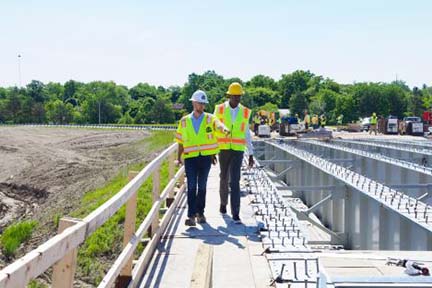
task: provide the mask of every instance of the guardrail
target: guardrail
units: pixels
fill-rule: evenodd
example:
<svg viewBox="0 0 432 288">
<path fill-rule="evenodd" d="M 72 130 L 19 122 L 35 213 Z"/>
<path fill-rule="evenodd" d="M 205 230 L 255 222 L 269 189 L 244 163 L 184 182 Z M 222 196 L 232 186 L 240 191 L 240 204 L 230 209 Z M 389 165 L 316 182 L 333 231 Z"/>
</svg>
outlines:
<svg viewBox="0 0 432 288">
<path fill-rule="evenodd" d="M 124 249 L 98 287 L 108 287 L 115 283 L 117 287 L 136 287 L 142 275 L 146 269 L 165 229 L 168 224 L 176 206 L 184 195 L 185 186 L 184 181 L 184 165 L 175 173 L 174 161 L 179 144 L 173 144 L 151 162 L 142 171 L 129 174 L 130 182 L 115 195 L 101 206 L 83 219 L 61 218 L 59 228 L 60 233 L 0 271 L 0 288 L 10 288 L 25 287 L 30 280 L 35 278 L 54 265 L 52 287 L 73 287 L 73 282 L 76 263 L 77 247 L 84 242 L 92 233 L 116 213 L 126 203 L 126 214 L 124 227 Z M 151 174 L 153 178 L 153 204 L 149 212 L 137 230 L 135 230 L 137 191 Z M 160 194 L 160 166 L 166 159 L 169 164 L 169 182 Z M 133 253 L 148 229 L 150 238 L 144 251 L 137 261 L 133 261 Z M 168 208 L 163 217 L 159 220 L 159 211 L 165 200 Z M 175 189 L 178 182 L 180 184 L 176 193 Z"/>
<path fill-rule="evenodd" d="M 79 128 L 102 129 L 119 129 L 140 130 L 176 130 L 178 126 L 172 125 L 150 125 L 152 124 L 146 125 L 124 125 L 102 124 L 46 124 L 0 124 L 0 128 L 2 126 L 12 127 L 10 126 L 16 126 L 39 127 L 47 127 L 70 128 Z"/>
</svg>

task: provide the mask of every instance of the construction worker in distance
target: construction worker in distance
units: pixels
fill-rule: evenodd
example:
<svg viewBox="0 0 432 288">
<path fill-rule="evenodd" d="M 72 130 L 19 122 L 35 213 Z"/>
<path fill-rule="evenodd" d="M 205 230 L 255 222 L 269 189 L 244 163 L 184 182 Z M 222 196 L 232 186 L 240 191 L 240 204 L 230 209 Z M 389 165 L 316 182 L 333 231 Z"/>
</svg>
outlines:
<svg viewBox="0 0 432 288">
<path fill-rule="evenodd" d="M 313 129 L 318 129 L 319 127 L 319 119 L 317 115 L 315 113 L 314 116 L 313 116 L 311 121 L 312 123 Z"/>
<path fill-rule="evenodd" d="M 253 149 L 249 127 L 249 121 L 251 110 L 240 104 L 241 96 L 245 93 L 242 87 L 238 82 L 233 82 L 229 87 L 226 93 L 229 100 L 216 106 L 214 115 L 232 132 L 228 136 L 221 133 L 217 133 L 220 152 L 219 154 L 220 174 L 220 214 L 227 214 L 226 208 L 228 201 L 228 195 L 230 191 L 230 202 L 232 217 L 235 223 L 241 223 L 240 216 L 240 183 L 241 169 L 243 158 L 243 153 L 247 150 L 249 157 L 249 167 L 252 167 L 254 163 L 253 154 Z"/>
<path fill-rule="evenodd" d="M 374 111 L 370 119 L 370 125 L 369 134 L 373 134 L 372 133 L 373 130 L 376 136 L 377 134 L 377 117 L 375 112 Z"/>
<path fill-rule="evenodd" d="M 343 114 L 340 114 L 337 118 L 337 125 L 341 126 L 343 123 Z"/>
<path fill-rule="evenodd" d="M 185 225 L 190 226 L 196 226 L 196 221 L 199 223 L 206 223 L 206 219 L 204 215 L 207 179 L 212 164 L 217 164 L 216 155 L 219 151 L 219 147 L 216 136 L 216 131 L 220 131 L 227 134 L 229 131 L 224 125 L 220 123 L 214 115 L 204 112 L 205 106 L 208 102 L 207 94 L 200 90 L 196 90 L 190 99 L 193 106 L 193 112 L 181 118 L 174 138 L 179 145 L 178 151 L 177 164 L 181 164 L 183 156 L 187 181 L 187 195 L 188 211 Z"/>
<path fill-rule="evenodd" d="M 324 128 L 326 124 L 326 118 L 325 114 L 322 114 L 320 117 L 320 123 L 322 128 Z"/>
<path fill-rule="evenodd" d="M 305 130 L 308 130 L 309 126 L 310 126 L 311 120 L 310 116 L 306 110 L 305 113 L 304 120 Z"/>
<path fill-rule="evenodd" d="M 257 135 L 258 135 L 258 128 L 261 123 L 261 120 L 259 115 L 257 114 L 259 113 L 255 114 L 253 121 L 254 121 L 254 134 Z"/>
<path fill-rule="evenodd" d="M 342 130 L 343 118 L 343 114 L 340 114 L 337 118 L 337 130 L 340 131 Z"/>
</svg>

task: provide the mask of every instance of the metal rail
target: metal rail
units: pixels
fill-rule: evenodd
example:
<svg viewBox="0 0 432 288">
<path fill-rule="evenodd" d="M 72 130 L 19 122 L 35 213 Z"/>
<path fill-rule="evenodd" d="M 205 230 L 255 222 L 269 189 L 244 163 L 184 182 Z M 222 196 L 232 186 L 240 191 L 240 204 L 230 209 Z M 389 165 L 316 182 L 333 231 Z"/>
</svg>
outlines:
<svg viewBox="0 0 432 288">
<path fill-rule="evenodd" d="M 401 192 L 391 188 L 376 181 L 370 179 L 358 173 L 352 171 L 346 168 L 319 157 L 309 152 L 296 148 L 291 145 L 284 143 L 285 144 L 268 143 L 304 161 L 341 181 L 347 185 L 357 190 L 391 210 L 398 213 L 415 225 L 417 225 L 431 233 L 432 231 L 432 206 L 423 203 L 412 197 L 410 197 Z"/>
<path fill-rule="evenodd" d="M 400 147 L 396 145 L 379 143 L 370 142 L 366 140 L 364 141 L 357 141 L 351 140 L 339 139 L 334 141 L 341 143 L 359 144 L 364 145 L 378 147 L 392 149 L 407 152 L 415 153 L 425 155 L 432 156 L 432 151 L 431 151 L 427 149 L 404 147 Z"/>
<path fill-rule="evenodd" d="M 377 153 L 370 152 L 339 145 L 331 144 L 329 142 L 325 142 L 314 140 L 303 140 L 300 142 L 309 143 L 319 146 L 333 149 L 350 153 L 373 159 L 397 166 L 403 168 L 407 169 L 427 175 L 432 176 L 432 167 L 428 167 L 407 161 L 394 158 L 390 157 Z"/>
<path fill-rule="evenodd" d="M 138 130 L 176 130 L 178 126 L 172 125 L 121 125 L 99 124 L 66 124 L 62 125 L 58 124 L 0 124 L 0 127 L 4 126 L 5 127 L 23 126 L 28 127 L 43 127 L 66 128 L 75 128 L 98 129 L 117 129 Z"/>
</svg>

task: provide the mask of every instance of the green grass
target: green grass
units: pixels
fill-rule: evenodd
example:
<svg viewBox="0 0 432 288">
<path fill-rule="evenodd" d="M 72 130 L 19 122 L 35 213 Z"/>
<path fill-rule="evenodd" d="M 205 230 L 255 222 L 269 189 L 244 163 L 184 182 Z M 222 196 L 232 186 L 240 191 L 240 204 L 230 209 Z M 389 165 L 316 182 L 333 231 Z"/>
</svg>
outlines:
<svg viewBox="0 0 432 288">
<path fill-rule="evenodd" d="M 33 231 L 37 224 L 37 221 L 24 221 L 11 225 L 7 228 L 5 230 L 1 236 L 0 240 L 3 254 L 7 257 L 11 257 L 15 255 L 16 250 L 18 249 L 20 245 L 31 237 Z"/>
<path fill-rule="evenodd" d="M 50 287 L 46 285 L 37 281 L 38 280 L 32 280 L 28 283 L 27 288 L 47 288 Z"/>
<path fill-rule="evenodd" d="M 116 213 L 103 225 L 90 236 L 79 249 L 78 254 L 78 275 L 88 283 L 95 285 L 101 281 L 107 270 L 104 263 L 114 260 L 122 250 L 123 234 L 123 225 L 125 217 L 125 208 L 124 206 Z M 86 193 L 82 199 L 80 208 L 73 212 L 71 216 L 79 218 L 83 218 L 100 206 L 123 188 L 128 182 L 126 171 L 122 171 L 103 187 Z M 137 204 L 137 212 L 136 229 L 140 224 L 144 219 L 152 205 L 151 193 L 152 189 L 152 177 L 150 176 L 143 184 L 138 191 Z M 154 131 L 152 135 L 139 142 L 138 145 L 146 145 L 146 152 L 151 153 L 159 151 L 173 143 L 173 133 L 164 131 Z M 161 189 L 166 186 L 168 179 L 168 164 L 166 160 L 161 167 L 161 179 L 160 184 Z M 149 163 L 140 163 L 128 167 L 128 171 L 139 171 Z M 140 251 L 144 248 L 142 246 L 137 249 Z"/>
</svg>

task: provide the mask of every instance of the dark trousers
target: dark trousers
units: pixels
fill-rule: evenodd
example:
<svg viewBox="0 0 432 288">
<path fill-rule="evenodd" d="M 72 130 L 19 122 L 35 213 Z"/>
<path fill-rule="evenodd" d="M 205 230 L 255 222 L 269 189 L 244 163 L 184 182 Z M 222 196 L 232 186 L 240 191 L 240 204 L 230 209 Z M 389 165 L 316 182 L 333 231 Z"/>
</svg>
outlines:
<svg viewBox="0 0 432 288">
<path fill-rule="evenodd" d="M 188 191 L 187 195 L 188 209 L 188 217 L 195 216 L 198 212 L 198 214 L 203 215 L 204 214 L 206 194 L 206 188 L 208 176 L 211 166 L 211 156 L 199 156 L 197 157 L 185 159 L 185 171 L 187 179 L 187 185 Z"/>
<path fill-rule="evenodd" d="M 239 151 L 229 150 L 221 150 L 219 154 L 220 174 L 220 199 L 221 205 L 227 205 L 229 191 L 230 193 L 230 198 L 231 212 L 233 216 L 239 216 L 240 208 L 240 183 L 241 169 L 243 157 L 243 152 Z"/>
</svg>

